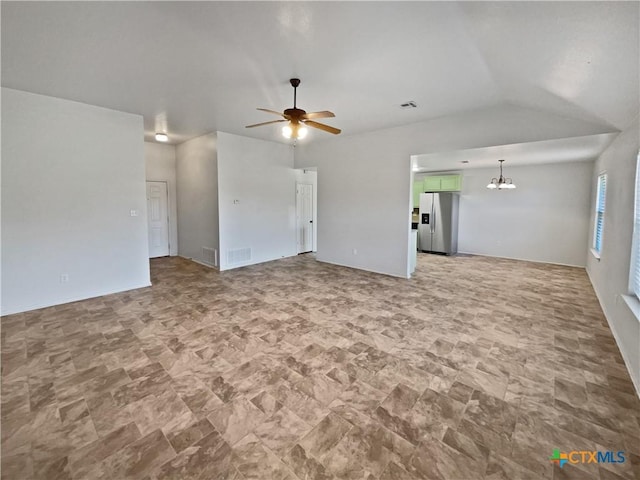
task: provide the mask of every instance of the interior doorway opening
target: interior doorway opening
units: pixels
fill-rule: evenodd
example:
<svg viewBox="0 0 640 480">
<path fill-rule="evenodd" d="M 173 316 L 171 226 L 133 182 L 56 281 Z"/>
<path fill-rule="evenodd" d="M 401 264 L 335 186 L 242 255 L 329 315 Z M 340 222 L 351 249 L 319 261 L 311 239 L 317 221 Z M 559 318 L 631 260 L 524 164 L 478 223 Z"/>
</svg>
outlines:
<svg viewBox="0 0 640 480">
<path fill-rule="evenodd" d="M 317 168 L 295 169 L 296 187 L 296 237 L 297 253 L 299 254 L 317 251 L 317 231 L 318 227 L 317 214 Z"/>
<path fill-rule="evenodd" d="M 168 201 L 168 193 L 167 182 L 159 181 L 146 181 L 147 199 L 147 212 L 148 228 L 149 250 L 149 258 L 155 258 L 170 255 L 169 232 Z"/>
</svg>

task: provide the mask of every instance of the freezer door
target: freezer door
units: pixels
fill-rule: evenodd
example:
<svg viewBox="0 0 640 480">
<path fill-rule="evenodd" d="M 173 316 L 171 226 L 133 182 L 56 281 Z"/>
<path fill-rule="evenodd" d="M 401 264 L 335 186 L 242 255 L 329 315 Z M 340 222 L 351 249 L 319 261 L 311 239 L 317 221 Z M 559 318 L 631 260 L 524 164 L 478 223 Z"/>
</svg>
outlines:
<svg viewBox="0 0 640 480">
<path fill-rule="evenodd" d="M 432 249 L 433 201 L 433 193 L 424 193 L 420 195 L 419 211 L 420 215 L 420 222 L 418 226 L 418 234 L 419 250 L 424 251 L 431 251 Z"/>
<path fill-rule="evenodd" d="M 452 199 L 453 195 L 449 193 L 435 193 L 433 203 L 434 215 L 432 241 L 432 251 L 450 254 L 452 253 L 451 236 L 452 204 Z"/>
</svg>

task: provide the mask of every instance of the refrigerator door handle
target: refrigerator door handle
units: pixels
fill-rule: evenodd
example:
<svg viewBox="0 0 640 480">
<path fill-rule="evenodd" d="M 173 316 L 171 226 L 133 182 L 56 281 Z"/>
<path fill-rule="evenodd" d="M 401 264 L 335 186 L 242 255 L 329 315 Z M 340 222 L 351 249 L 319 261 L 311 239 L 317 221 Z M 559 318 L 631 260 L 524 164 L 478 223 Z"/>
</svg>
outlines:
<svg viewBox="0 0 640 480">
<path fill-rule="evenodd" d="M 434 210 L 432 206 L 431 218 L 432 217 L 430 228 L 431 229 L 431 233 L 434 233 L 436 229 L 436 221 L 435 208 Z"/>
</svg>

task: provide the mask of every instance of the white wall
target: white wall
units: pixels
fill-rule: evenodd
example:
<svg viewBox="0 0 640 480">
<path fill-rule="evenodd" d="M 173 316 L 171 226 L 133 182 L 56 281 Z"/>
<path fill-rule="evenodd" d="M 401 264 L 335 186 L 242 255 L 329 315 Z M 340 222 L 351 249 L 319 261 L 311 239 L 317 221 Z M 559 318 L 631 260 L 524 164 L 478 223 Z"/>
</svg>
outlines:
<svg viewBox="0 0 640 480">
<path fill-rule="evenodd" d="M 218 170 L 219 192 L 220 244 L 220 269 L 223 270 L 272 260 L 284 257 L 296 255 L 295 220 L 295 174 L 293 168 L 293 146 L 218 132 Z M 229 250 L 251 248 L 251 260 L 233 263 L 228 262 Z"/>
<path fill-rule="evenodd" d="M 430 121 L 358 135 L 333 137 L 306 145 L 302 142 L 296 149 L 295 168 L 318 167 L 318 260 L 404 277 L 409 277 L 409 213 L 412 205 L 411 190 L 410 155 L 536 141 L 555 138 L 603 133 L 601 127 L 516 106 L 506 105 L 434 119 Z"/>
<path fill-rule="evenodd" d="M 296 183 L 303 184 L 311 184 L 313 189 L 312 200 L 313 204 L 312 208 L 313 228 L 312 251 L 317 252 L 317 233 L 318 229 L 317 210 L 317 171 L 304 169 L 295 169 Z"/>
<path fill-rule="evenodd" d="M 170 253 L 173 256 L 178 255 L 177 211 L 176 178 L 176 151 L 175 146 L 149 142 L 145 142 L 144 147 L 146 178 L 147 181 L 167 182 L 168 196 L 169 235 Z"/>
<path fill-rule="evenodd" d="M 372 136 L 361 135 L 308 145 L 299 157 L 296 148 L 296 166 L 318 166 L 318 207 L 317 260 L 404 277 L 408 276 L 408 258 L 410 195 L 410 158 L 394 143 L 371 145 Z"/>
<path fill-rule="evenodd" d="M 640 393 L 640 322 L 619 295 L 629 293 L 629 277 L 634 208 L 634 190 L 637 158 L 640 147 L 639 132 L 640 127 L 637 121 L 618 136 L 612 145 L 597 159 L 591 181 L 592 185 L 596 184 L 597 175 L 603 172 L 607 173 L 606 207 L 600 260 L 596 259 L 590 252 L 587 256 L 587 271 L 604 312 L 638 392 Z M 591 220 L 587 246 L 591 248 L 591 240 L 593 233 L 593 218 Z M 595 187 L 591 197 L 591 211 L 595 211 Z"/>
<path fill-rule="evenodd" d="M 218 186 L 217 136 L 214 132 L 185 142 L 176 147 L 176 176 L 178 231 L 178 241 L 179 255 L 189 258 L 201 263 L 213 265 L 202 251 L 203 247 L 219 250 Z"/>
<path fill-rule="evenodd" d="M 143 117 L 70 101 L 3 88 L 2 99 L 2 315 L 19 312 L 150 285 L 146 215 Z M 61 275 L 68 275 L 68 283 L 61 283 Z M 130 216 L 130 210 L 137 210 L 138 216 Z"/>
<path fill-rule="evenodd" d="M 512 167 L 505 163 L 505 174 L 513 179 L 516 189 L 503 191 L 486 189 L 491 178 L 499 176 L 497 162 L 495 168 L 469 169 L 462 172 L 463 178 L 460 198 L 458 252 L 570 265 L 584 267 L 586 263 L 586 245 L 590 218 L 591 179 L 593 171 L 593 161 Z"/>
</svg>

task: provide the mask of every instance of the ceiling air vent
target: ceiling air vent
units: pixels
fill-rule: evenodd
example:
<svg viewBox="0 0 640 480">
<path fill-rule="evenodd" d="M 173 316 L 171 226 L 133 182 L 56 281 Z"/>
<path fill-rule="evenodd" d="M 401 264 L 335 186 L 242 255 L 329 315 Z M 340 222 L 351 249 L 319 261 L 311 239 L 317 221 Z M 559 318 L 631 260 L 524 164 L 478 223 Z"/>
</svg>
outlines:
<svg viewBox="0 0 640 480">
<path fill-rule="evenodd" d="M 408 109 L 417 108 L 417 104 L 416 102 L 412 100 L 413 101 L 408 101 L 400 105 L 400 108 L 404 109 Z"/>
</svg>

